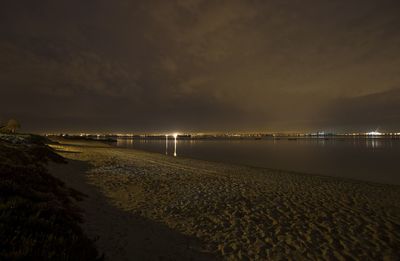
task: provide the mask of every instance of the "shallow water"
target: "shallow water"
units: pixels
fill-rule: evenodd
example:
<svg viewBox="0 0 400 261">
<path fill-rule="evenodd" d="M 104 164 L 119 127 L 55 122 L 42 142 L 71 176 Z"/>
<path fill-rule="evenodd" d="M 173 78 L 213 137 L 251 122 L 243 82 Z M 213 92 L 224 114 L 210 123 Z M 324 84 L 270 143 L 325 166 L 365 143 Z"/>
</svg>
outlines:
<svg viewBox="0 0 400 261">
<path fill-rule="evenodd" d="M 169 139 L 168 143 L 164 140 L 134 140 L 118 139 L 116 146 L 125 147 L 161 153 L 171 156 L 186 157 L 205 160 L 254 166 L 333 176 L 391 184 L 400 185 L 400 139 L 374 138 L 358 138 L 332 139 L 305 139 L 289 140 L 285 138 L 278 140 L 274 139 L 252 140 L 181 140 L 177 140 L 176 147 L 173 139 Z"/>
</svg>

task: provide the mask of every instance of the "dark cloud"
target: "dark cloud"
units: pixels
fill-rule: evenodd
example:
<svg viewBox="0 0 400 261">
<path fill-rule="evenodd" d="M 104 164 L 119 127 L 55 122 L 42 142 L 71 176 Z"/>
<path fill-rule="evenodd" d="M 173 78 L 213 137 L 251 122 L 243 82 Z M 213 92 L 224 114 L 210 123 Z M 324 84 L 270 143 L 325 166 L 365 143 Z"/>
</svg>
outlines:
<svg viewBox="0 0 400 261">
<path fill-rule="evenodd" d="M 322 117 L 325 121 L 333 126 L 333 124 L 357 131 L 367 130 L 375 130 L 377 129 L 381 131 L 386 129 L 393 130 L 398 129 L 398 122 L 400 122 L 400 88 L 383 92 L 366 95 L 355 97 L 340 98 L 328 105 L 325 111 L 322 111 Z"/>
<path fill-rule="evenodd" d="M 269 1 L 253 0 L 209 1 L 205 0 L 141 1 L 118 0 L 114 1 L 7 1 L 0 10 L 0 118 L 18 117 L 27 130 L 40 131 L 63 130 L 146 131 L 179 130 L 304 130 L 331 128 L 337 130 L 351 130 L 378 126 L 383 130 L 400 129 L 398 103 L 392 98 L 400 84 L 400 4 L 396 1 Z M 375 115 L 367 118 L 361 115 Z"/>
</svg>

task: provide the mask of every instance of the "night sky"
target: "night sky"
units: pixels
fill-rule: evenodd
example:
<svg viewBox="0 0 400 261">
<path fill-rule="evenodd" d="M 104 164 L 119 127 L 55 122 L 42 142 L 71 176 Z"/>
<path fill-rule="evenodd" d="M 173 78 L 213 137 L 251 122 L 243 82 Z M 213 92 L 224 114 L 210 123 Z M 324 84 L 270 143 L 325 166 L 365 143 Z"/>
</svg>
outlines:
<svg viewBox="0 0 400 261">
<path fill-rule="evenodd" d="M 317 0 L 313 1 L 301 0 L 249 0 L 235 1 L 179 0 L 139 1 L 117 0 L 70 0 L 22 1 L 11 0 L 0 2 L 0 121 L 15 118 L 20 121 L 24 131 L 46 132 L 57 131 L 113 131 L 118 132 L 205 131 L 361 131 L 375 129 L 382 131 L 400 131 L 400 1 L 370 0 Z"/>
</svg>

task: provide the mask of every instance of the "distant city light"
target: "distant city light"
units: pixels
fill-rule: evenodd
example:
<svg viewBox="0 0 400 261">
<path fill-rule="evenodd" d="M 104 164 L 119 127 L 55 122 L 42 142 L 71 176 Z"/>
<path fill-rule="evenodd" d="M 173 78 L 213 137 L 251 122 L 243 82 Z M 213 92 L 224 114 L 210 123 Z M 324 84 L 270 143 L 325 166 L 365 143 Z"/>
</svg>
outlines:
<svg viewBox="0 0 400 261">
<path fill-rule="evenodd" d="M 375 136 L 382 135 L 382 133 L 376 131 L 372 131 L 372 132 L 365 133 L 368 135 L 372 135 Z"/>
<path fill-rule="evenodd" d="M 188 133 L 180 132 L 156 134 L 152 133 L 148 134 L 138 133 L 137 134 L 131 133 L 86 133 L 82 132 L 72 133 L 45 133 L 42 135 L 51 136 L 60 136 L 65 137 L 69 136 L 74 137 L 74 136 L 87 137 L 95 137 L 99 138 L 103 137 L 108 138 L 128 138 L 135 139 L 160 138 L 168 140 L 170 137 L 176 140 L 178 137 L 184 139 L 216 138 L 230 138 L 243 139 L 250 138 L 261 139 L 286 137 L 300 137 L 305 138 L 309 137 L 316 138 L 320 137 L 326 139 L 328 135 L 329 137 L 348 136 L 369 136 L 373 139 L 373 136 L 382 136 L 396 138 L 400 137 L 400 132 L 393 131 L 389 132 L 380 132 L 375 130 L 369 132 L 365 131 L 355 132 L 347 132 L 339 133 L 323 131 L 313 132 L 309 132 L 277 133 L 268 132 L 264 133 L 240 133 L 236 132 L 234 133 Z"/>
</svg>

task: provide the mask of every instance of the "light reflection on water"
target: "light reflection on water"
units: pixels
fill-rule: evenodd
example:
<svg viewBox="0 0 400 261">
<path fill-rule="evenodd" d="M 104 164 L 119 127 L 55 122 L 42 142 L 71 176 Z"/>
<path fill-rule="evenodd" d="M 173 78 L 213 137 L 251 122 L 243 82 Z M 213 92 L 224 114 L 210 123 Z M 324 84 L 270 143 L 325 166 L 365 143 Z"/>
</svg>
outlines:
<svg viewBox="0 0 400 261">
<path fill-rule="evenodd" d="M 174 143 L 174 157 L 178 156 L 177 155 L 177 139 L 175 136 Z"/>
<path fill-rule="evenodd" d="M 285 138 L 279 139 L 247 140 L 179 140 L 175 140 L 172 135 L 164 140 L 140 140 L 118 139 L 117 146 L 156 152 L 173 156 L 178 156 L 214 161 L 268 168 L 289 170 L 301 172 L 343 177 L 385 183 L 400 184 L 400 173 L 397 163 L 397 158 L 400 153 L 400 139 L 395 140 L 380 138 L 363 138 L 359 137 L 351 138 L 305 139 L 297 139 L 289 140 Z"/>
</svg>

